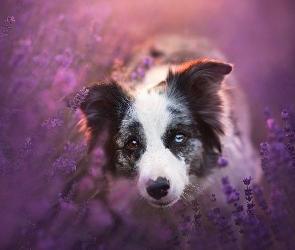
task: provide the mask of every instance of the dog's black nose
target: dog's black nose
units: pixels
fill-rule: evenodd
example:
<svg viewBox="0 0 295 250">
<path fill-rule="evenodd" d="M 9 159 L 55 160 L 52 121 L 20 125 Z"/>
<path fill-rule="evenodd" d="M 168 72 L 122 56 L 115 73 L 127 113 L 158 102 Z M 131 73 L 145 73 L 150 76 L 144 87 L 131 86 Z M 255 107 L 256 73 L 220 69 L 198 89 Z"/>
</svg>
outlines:
<svg viewBox="0 0 295 250">
<path fill-rule="evenodd" d="M 165 178 L 161 177 L 159 177 L 155 180 L 157 181 L 154 181 L 150 179 L 149 180 L 147 183 L 147 185 L 146 189 L 148 194 L 152 197 L 158 200 L 167 195 L 168 193 L 168 191 L 167 191 L 170 187 L 169 181 Z"/>
</svg>

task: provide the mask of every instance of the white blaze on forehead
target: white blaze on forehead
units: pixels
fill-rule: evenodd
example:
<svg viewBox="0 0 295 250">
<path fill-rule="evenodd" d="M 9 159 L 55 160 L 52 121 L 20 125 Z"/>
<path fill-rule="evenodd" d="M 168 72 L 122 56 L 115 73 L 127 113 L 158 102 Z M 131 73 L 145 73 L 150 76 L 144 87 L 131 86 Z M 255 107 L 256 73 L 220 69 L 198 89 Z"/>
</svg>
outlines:
<svg viewBox="0 0 295 250">
<path fill-rule="evenodd" d="M 168 98 L 164 95 L 160 95 L 156 92 L 152 91 L 150 92 L 144 91 L 140 91 L 135 98 L 134 109 L 135 114 L 134 114 L 142 125 L 147 139 L 147 144 L 155 142 L 161 140 L 162 135 L 164 134 L 169 123 L 171 119 L 170 113 L 167 109 L 169 102 Z"/>
</svg>

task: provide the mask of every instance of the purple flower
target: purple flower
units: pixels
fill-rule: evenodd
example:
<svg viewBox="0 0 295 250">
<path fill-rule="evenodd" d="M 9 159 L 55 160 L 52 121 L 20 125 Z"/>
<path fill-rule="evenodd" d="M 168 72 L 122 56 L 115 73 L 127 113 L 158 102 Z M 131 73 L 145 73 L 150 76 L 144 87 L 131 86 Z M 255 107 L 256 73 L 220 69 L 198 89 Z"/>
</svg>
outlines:
<svg viewBox="0 0 295 250">
<path fill-rule="evenodd" d="M 138 67 L 137 69 L 137 73 L 141 76 L 145 76 L 146 72 L 142 67 Z"/>
<path fill-rule="evenodd" d="M 8 16 L 3 22 L 2 26 L 0 30 L 0 41 L 4 39 L 8 34 L 11 28 L 12 23 L 16 21 L 15 20 L 13 16 Z"/>
<path fill-rule="evenodd" d="M 151 68 L 152 66 L 152 64 L 154 60 L 154 58 L 150 57 L 144 57 L 142 60 L 142 65 L 147 69 Z"/>
<path fill-rule="evenodd" d="M 228 160 L 227 159 L 223 157 L 219 157 L 217 161 L 217 162 L 220 167 L 224 167 L 227 166 L 228 162 Z"/>
<path fill-rule="evenodd" d="M 260 145 L 260 155 L 268 155 L 270 147 L 268 142 L 262 142 Z"/>
<path fill-rule="evenodd" d="M 267 122 L 266 120 L 268 130 L 271 130 L 269 131 L 274 130 L 275 130 L 277 126 L 275 120 L 271 118 L 269 118 L 268 120 L 267 118 Z"/>
<path fill-rule="evenodd" d="M 281 119 L 285 121 L 288 120 L 289 120 L 290 116 L 290 114 L 289 110 L 286 109 L 282 111 L 281 115 Z"/>
<path fill-rule="evenodd" d="M 288 143 L 289 144 L 286 144 L 285 148 L 288 153 L 291 154 L 294 152 L 294 146 L 292 144 Z"/>
<path fill-rule="evenodd" d="M 68 49 L 65 49 L 63 53 L 59 55 L 55 56 L 55 59 L 58 63 L 60 65 L 63 67 L 67 68 L 72 64 L 74 57 L 74 55 L 71 48 L 66 48 Z"/>
<path fill-rule="evenodd" d="M 16 25 L 8 41 L 1 44 L 3 53 L 2 63 L 7 63 L 7 72 L 0 77 L 3 84 L 3 100 L 0 109 L 0 126 L 1 140 L 0 145 L 1 207 L 0 218 L 2 229 L 0 240 L 2 248 L 49 249 L 92 249 L 139 248 L 152 249 L 157 248 L 170 249 L 177 245 L 181 249 L 186 248 L 185 244 L 189 241 L 189 248 L 212 249 L 237 249 L 229 244 L 236 240 L 231 225 L 231 218 L 244 234 L 243 243 L 247 249 L 268 249 L 272 237 L 267 231 L 272 231 L 278 242 L 274 247 L 293 249 L 294 243 L 294 216 L 293 209 L 295 202 L 295 160 L 294 151 L 295 135 L 292 127 L 291 112 L 284 110 L 281 115 L 284 125 L 283 130 L 266 108 L 265 113 L 269 135 L 266 142 L 261 144 L 261 165 L 269 183 L 261 182 L 266 190 L 263 198 L 262 188 L 250 187 L 254 182 L 249 178 L 243 178 L 245 195 L 248 202 L 244 207 L 240 204 L 219 204 L 221 199 L 214 194 L 200 197 L 215 206 L 208 212 L 209 227 L 207 221 L 202 224 L 202 218 L 207 212 L 203 202 L 189 200 L 185 210 L 169 217 L 163 230 L 159 229 L 160 223 L 153 223 L 152 232 L 155 237 L 149 237 L 149 229 L 143 228 L 143 224 L 118 211 L 125 211 L 129 214 L 127 198 L 121 203 L 109 198 L 110 193 L 121 196 L 137 190 L 134 182 L 131 187 L 123 185 L 114 190 L 117 180 L 110 175 L 109 159 L 101 147 L 105 138 L 100 141 L 91 156 L 86 155 L 86 146 L 74 127 L 74 117 L 80 115 L 78 109 L 88 95 L 88 88 L 82 88 L 85 83 L 103 78 L 110 72 L 114 57 L 120 58 L 114 75 L 120 79 L 141 81 L 153 65 L 154 57 L 145 57 L 138 60 L 138 65 L 131 69 L 123 65 L 130 60 L 130 49 L 137 39 L 125 37 L 123 28 L 103 21 L 111 19 L 112 6 L 108 4 L 99 5 L 94 12 L 82 6 L 74 17 L 67 14 L 42 16 L 55 7 L 49 0 L 43 5 L 30 4 L 34 1 L 20 1 L 22 7 L 17 10 L 19 19 L 16 24 L 13 17 L 8 17 L 4 22 L 0 31 L 0 41 L 10 35 L 10 29 Z M 58 101 L 64 94 L 68 94 L 76 85 L 81 89 L 69 102 L 69 107 L 76 112 L 71 116 L 53 115 L 56 110 L 63 109 Z M 239 194 L 227 177 L 222 180 L 223 191 L 229 203 L 238 200 Z M 231 159 L 220 157 L 216 163 L 221 167 L 225 167 Z M 13 113 L 13 100 L 20 102 L 21 108 L 18 113 Z M 263 212 L 262 217 L 252 216 L 258 204 Z M 152 224 L 149 215 L 150 208 L 142 212 L 148 223 Z M 143 208 L 143 200 L 136 199 L 129 202 Z M 224 211 L 234 210 L 230 219 Z M 29 101 L 31 96 L 37 97 L 35 102 Z M 181 215 L 181 221 L 179 225 L 176 217 Z M 38 16 L 32 20 L 31 13 Z M 174 211 L 169 208 L 164 213 Z M 161 56 L 155 61 L 162 61 Z M 40 42 L 46 46 L 40 47 Z M 121 193 L 121 187 L 125 190 Z"/>
<path fill-rule="evenodd" d="M 266 120 L 270 118 L 271 118 L 271 113 L 269 107 L 265 107 L 264 112 L 265 118 Z"/>
<path fill-rule="evenodd" d="M 246 187 L 248 188 L 244 189 L 245 193 L 245 196 L 247 201 L 251 201 L 253 197 L 252 195 L 253 195 L 252 189 L 250 187 Z"/>
<path fill-rule="evenodd" d="M 207 217 L 210 222 L 215 226 L 218 231 L 218 237 L 220 244 L 225 245 L 227 245 L 231 243 L 232 242 L 234 242 L 238 239 L 234 236 L 231 224 L 229 222 L 226 217 L 221 214 L 221 210 L 220 207 L 213 207 L 210 212 L 207 213 Z"/>
<path fill-rule="evenodd" d="M 256 199 L 257 199 L 259 207 L 264 211 L 267 215 L 271 213 L 270 212 L 268 209 L 268 205 L 264 197 L 263 196 L 263 188 L 256 185 L 255 185 L 253 189 L 254 194 Z"/>
<path fill-rule="evenodd" d="M 63 125 L 63 121 L 57 118 L 51 118 L 47 119 L 43 124 L 42 122 L 42 126 L 41 124 L 42 128 L 47 128 L 45 129 L 50 130 L 57 127 L 62 127 Z"/>
<path fill-rule="evenodd" d="M 251 176 L 248 178 L 243 178 L 242 182 L 246 185 L 246 189 L 244 189 L 245 197 L 247 201 L 247 209 L 246 211 L 249 216 L 253 216 L 254 218 L 254 211 L 255 205 L 252 200 L 253 198 L 253 192 L 251 187 L 249 186 L 251 182 L 252 178 Z"/>
<path fill-rule="evenodd" d="M 239 213 L 244 211 L 243 206 L 241 205 L 237 205 L 239 204 L 235 203 L 234 206 L 236 210 L 236 212 L 238 212 Z"/>
<path fill-rule="evenodd" d="M 211 201 L 214 202 L 216 201 L 216 196 L 217 195 L 213 194 L 212 195 Z"/>
<path fill-rule="evenodd" d="M 52 165 L 54 168 L 55 169 L 61 172 L 71 173 L 72 172 L 76 171 L 76 167 L 75 162 L 74 160 L 69 158 L 59 157 Z"/>
<path fill-rule="evenodd" d="M 146 73 L 146 71 L 152 67 L 153 58 L 148 57 L 144 57 L 141 62 L 140 65 L 137 66 L 136 70 L 131 73 L 130 76 L 131 80 L 136 80 L 140 81 L 141 80 L 145 77 Z"/>
<path fill-rule="evenodd" d="M 70 141 L 68 141 L 63 148 L 65 150 L 63 151 L 70 152 L 75 148 L 75 144 Z"/>
<path fill-rule="evenodd" d="M 199 229 L 203 230 L 203 228 L 201 224 L 202 219 L 202 215 L 200 209 L 201 211 L 201 204 L 198 200 L 194 200 L 196 201 L 193 201 L 192 205 L 194 206 L 192 206 L 194 213 L 194 220 L 193 222 L 196 228 Z"/>
<path fill-rule="evenodd" d="M 180 224 L 179 229 L 182 235 L 184 236 L 188 236 L 190 234 L 191 230 L 191 220 L 189 215 L 182 214 L 181 216 L 182 220 L 178 223 Z"/>
<path fill-rule="evenodd" d="M 136 72 L 132 72 L 131 75 L 130 75 L 133 80 L 135 80 L 137 77 L 137 73 Z"/>
<path fill-rule="evenodd" d="M 223 187 L 222 186 L 222 190 L 226 197 L 227 203 L 231 203 L 239 200 L 240 194 L 235 188 L 234 186 L 230 185 L 228 178 L 228 176 L 226 176 L 221 179 Z"/>
<path fill-rule="evenodd" d="M 244 222 L 245 218 L 244 217 L 244 213 L 245 215 L 243 205 L 239 205 L 238 203 L 234 203 L 234 210 L 231 212 L 233 213 L 232 218 L 235 223 L 235 225 L 236 225 L 240 227 L 240 230 L 242 230 L 242 226 Z"/>
<path fill-rule="evenodd" d="M 70 99 L 69 105 L 72 110 L 75 111 L 79 108 L 84 101 L 88 95 L 89 93 L 89 89 L 88 89 L 84 87 L 75 95 L 75 96 L 71 101 Z"/>
<path fill-rule="evenodd" d="M 61 196 L 63 195 L 60 193 L 58 195 L 58 204 L 61 209 L 65 210 L 69 208 L 72 204 L 73 202 L 70 200 Z"/>
<path fill-rule="evenodd" d="M 252 179 L 253 179 L 251 176 L 248 178 L 243 178 L 242 183 L 243 181 L 244 185 L 248 185 L 246 186 L 250 185 Z"/>
</svg>

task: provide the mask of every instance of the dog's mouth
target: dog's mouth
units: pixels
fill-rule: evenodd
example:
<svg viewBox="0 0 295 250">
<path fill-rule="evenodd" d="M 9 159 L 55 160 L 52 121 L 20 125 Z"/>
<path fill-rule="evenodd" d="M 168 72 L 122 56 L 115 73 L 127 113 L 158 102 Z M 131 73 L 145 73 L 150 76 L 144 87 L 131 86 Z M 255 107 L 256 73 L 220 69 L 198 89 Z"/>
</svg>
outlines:
<svg viewBox="0 0 295 250">
<path fill-rule="evenodd" d="M 149 203 L 153 206 L 159 208 L 163 208 L 170 207 L 178 201 L 178 199 L 176 198 L 168 201 L 154 200 L 148 200 Z"/>
</svg>

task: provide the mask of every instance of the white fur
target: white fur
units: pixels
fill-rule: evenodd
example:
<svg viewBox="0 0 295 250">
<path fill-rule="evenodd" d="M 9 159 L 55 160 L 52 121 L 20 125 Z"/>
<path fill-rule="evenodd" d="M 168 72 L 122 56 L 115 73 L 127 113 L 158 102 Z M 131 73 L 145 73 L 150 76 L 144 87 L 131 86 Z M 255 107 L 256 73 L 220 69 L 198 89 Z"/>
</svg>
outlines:
<svg viewBox="0 0 295 250">
<path fill-rule="evenodd" d="M 170 184 L 170 188 L 167 196 L 161 198 L 161 202 L 169 203 L 170 206 L 179 199 L 185 187 L 188 183 L 188 172 L 187 174 L 188 167 L 184 162 L 184 160 L 179 159 L 174 156 L 169 149 L 165 148 L 162 138 L 167 129 L 168 126 L 173 118 L 167 108 L 169 104 L 169 99 L 164 95 L 160 95 L 154 91 L 141 90 L 135 97 L 135 103 L 132 109 L 132 116 L 137 118 L 138 121 L 142 124 L 146 140 L 146 150 L 137 165 L 139 174 L 138 187 L 141 194 L 146 198 L 152 202 L 156 201 L 146 193 L 146 184 L 149 179 L 155 180 L 159 177 L 166 177 Z"/>
</svg>

